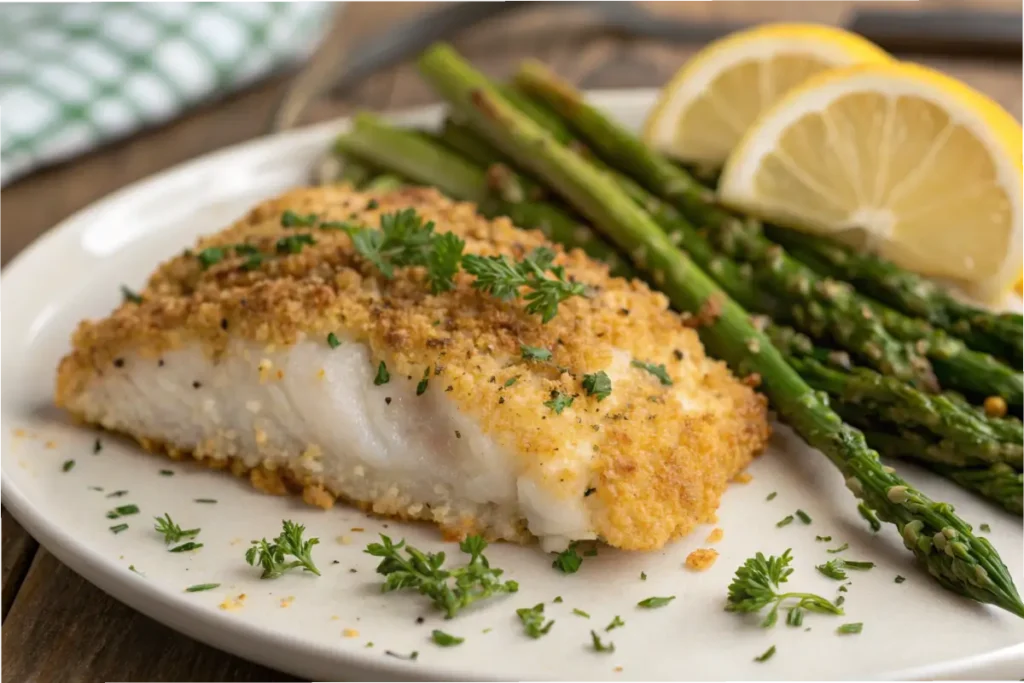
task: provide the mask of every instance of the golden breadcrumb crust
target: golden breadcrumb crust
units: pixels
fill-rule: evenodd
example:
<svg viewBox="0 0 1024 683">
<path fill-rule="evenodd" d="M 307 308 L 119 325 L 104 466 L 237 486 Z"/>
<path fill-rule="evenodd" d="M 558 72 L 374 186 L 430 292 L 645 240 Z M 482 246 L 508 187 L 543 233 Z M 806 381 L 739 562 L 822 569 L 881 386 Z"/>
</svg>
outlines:
<svg viewBox="0 0 1024 683">
<path fill-rule="evenodd" d="M 82 322 L 73 337 L 73 351 L 60 363 L 55 401 L 81 415 L 74 401 L 97 376 L 118 371 L 120 355 L 131 352 L 155 361 L 164 352 L 198 341 L 215 360 L 236 336 L 279 349 L 303 339 L 325 340 L 330 332 L 368 345 L 376 362 L 385 359 L 391 373 L 419 379 L 428 371 L 431 390 L 442 390 L 491 437 L 516 454 L 520 471 L 537 477 L 560 496 L 579 496 L 584 488 L 593 528 L 613 547 L 652 549 L 712 518 L 725 484 L 763 448 L 769 434 L 765 399 L 730 374 L 724 364 L 707 358 L 695 332 L 667 307 L 667 299 L 640 282 L 608 277 L 607 268 L 577 250 L 567 253 L 553 245 L 569 277 L 592 287 L 592 295 L 563 301 L 555 318 L 546 324 L 525 312 L 522 300 L 502 302 L 473 288 L 470 275 L 459 273 L 454 290 L 432 295 L 422 267 L 398 268 L 390 281 L 356 252 L 345 231 L 282 226 L 282 213 L 317 214 L 322 221 L 348 221 L 377 227 L 381 214 L 412 207 L 441 231 L 453 231 L 466 241 L 466 253 L 523 256 L 536 246 L 551 246 L 539 232 L 516 229 L 506 218 L 489 221 L 477 216 L 474 205 L 449 201 L 432 189 L 412 188 L 371 196 L 338 186 L 295 190 L 256 206 L 241 220 L 160 266 L 141 295 L 142 304 L 126 302 L 104 320 Z M 241 268 L 246 256 L 232 254 L 204 270 L 196 255 L 205 248 L 245 243 L 271 255 L 279 238 L 309 233 L 316 242 L 296 254 L 273 255 L 252 271 Z M 665 367 L 675 384 L 666 387 L 644 369 L 628 366 L 607 400 L 599 401 L 581 389 L 582 376 L 609 367 L 616 352 Z M 592 450 L 588 482 L 582 483 L 552 464 L 566 448 Z M 520 344 L 546 348 L 553 354 L 548 363 L 522 359 Z M 544 406 L 556 391 L 576 397 L 560 415 Z M 253 360 L 255 372 L 273 382 L 275 374 Z M 307 501 L 321 505 L 325 499 L 309 492 Z"/>
</svg>

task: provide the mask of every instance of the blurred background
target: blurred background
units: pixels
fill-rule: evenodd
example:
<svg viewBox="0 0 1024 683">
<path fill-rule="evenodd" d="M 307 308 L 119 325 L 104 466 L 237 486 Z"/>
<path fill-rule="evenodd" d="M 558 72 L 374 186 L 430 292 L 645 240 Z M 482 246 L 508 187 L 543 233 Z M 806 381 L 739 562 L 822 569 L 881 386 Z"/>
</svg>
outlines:
<svg viewBox="0 0 1024 683">
<path fill-rule="evenodd" d="M 503 3 L 484 7 L 467 3 L 176 3 L 0 4 L 0 139 L 2 154 L 2 261 L 6 262 L 46 230 L 92 202 L 132 182 L 197 156 L 279 130 L 347 115 L 359 109 L 394 110 L 434 101 L 411 62 L 426 39 L 444 37 L 474 64 L 494 77 L 506 76 L 525 56 L 541 59 L 581 88 L 659 88 L 707 39 L 736 28 L 768 21 L 821 22 L 860 30 L 889 50 L 945 71 L 993 97 L 1020 120 L 1022 96 L 1020 0 L 921 0 L 914 2 Z M 116 602 L 58 563 L 4 512 L 2 536 L 5 680 L 284 680 L 288 678 L 187 639 Z"/>
</svg>

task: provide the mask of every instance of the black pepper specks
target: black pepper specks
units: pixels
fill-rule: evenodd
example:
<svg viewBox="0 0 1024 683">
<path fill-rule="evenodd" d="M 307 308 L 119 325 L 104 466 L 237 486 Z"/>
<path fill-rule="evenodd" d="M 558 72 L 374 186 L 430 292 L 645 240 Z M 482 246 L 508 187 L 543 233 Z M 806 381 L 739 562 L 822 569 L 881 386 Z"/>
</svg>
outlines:
<svg viewBox="0 0 1024 683">
<path fill-rule="evenodd" d="M 684 358 L 684 353 L 680 350 L 677 349 L 673 351 L 674 358 L 678 361 L 682 361 Z"/>
<path fill-rule="evenodd" d="M 192 385 L 194 389 L 198 389 L 202 386 L 201 382 L 197 381 L 192 381 Z"/>
<path fill-rule="evenodd" d="M 461 433 L 459 430 L 455 430 L 455 435 L 457 439 L 461 439 Z"/>
<path fill-rule="evenodd" d="M 118 358 L 114 359 L 113 363 L 115 367 L 120 368 L 124 367 L 125 362 L 123 358 Z"/>
<path fill-rule="evenodd" d="M 386 405 L 390 405 L 392 401 L 392 398 L 390 397 L 385 397 L 385 401 Z"/>
<path fill-rule="evenodd" d="M 165 361 L 162 359 L 158 359 L 158 367 L 162 367 L 165 365 Z"/>
<path fill-rule="evenodd" d="M 221 329 L 226 331 L 228 328 L 228 321 L 226 318 L 222 318 L 220 322 L 220 325 Z"/>
</svg>

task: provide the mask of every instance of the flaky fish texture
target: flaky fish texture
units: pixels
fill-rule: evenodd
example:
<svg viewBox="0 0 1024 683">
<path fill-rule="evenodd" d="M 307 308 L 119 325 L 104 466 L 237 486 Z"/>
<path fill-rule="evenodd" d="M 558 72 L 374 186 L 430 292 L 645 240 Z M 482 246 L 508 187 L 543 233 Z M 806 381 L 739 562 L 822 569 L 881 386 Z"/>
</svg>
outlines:
<svg viewBox="0 0 1024 683">
<path fill-rule="evenodd" d="M 694 330 L 644 283 L 609 277 L 606 268 L 577 251 L 567 253 L 503 219 L 489 221 L 477 216 L 474 205 L 449 201 L 433 190 L 414 188 L 373 196 L 338 187 L 295 190 L 257 206 L 239 221 L 158 268 L 137 302 L 126 301 L 106 319 L 81 322 L 58 372 L 55 401 L 80 419 L 136 438 L 144 447 L 234 472 L 270 494 L 300 493 L 307 502 L 329 508 L 339 498 L 378 514 L 436 522 L 450 538 L 472 533 L 521 542 L 537 537 L 546 549 L 561 549 L 573 540 L 598 539 L 623 549 L 654 549 L 712 519 L 727 483 L 762 449 L 769 435 L 765 399 L 705 353 Z M 458 273 L 454 290 L 432 295 L 422 267 L 398 268 L 390 280 L 357 252 L 345 231 L 282 224 L 285 212 L 376 227 L 382 214 L 407 209 L 466 240 L 466 253 L 522 258 L 535 247 L 552 246 L 568 277 L 590 286 L 589 296 L 566 299 L 548 324 L 524 310 L 523 300 L 503 301 L 472 287 L 472 275 Z M 582 388 L 584 376 L 604 370 L 613 389 L 602 401 Z M 313 239 L 296 253 L 278 253 L 278 240 L 305 234 Z M 249 244 L 241 253 L 226 248 L 219 263 L 201 263 L 203 249 Z M 550 350 L 550 360 L 524 359 L 522 345 Z M 666 366 L 671 385 L 632 361 Z M 574 400 L 558 414 L 549 402 L 560 393 Z M 254 247 L 271 256 L 245 266 Z"/>
</svg>

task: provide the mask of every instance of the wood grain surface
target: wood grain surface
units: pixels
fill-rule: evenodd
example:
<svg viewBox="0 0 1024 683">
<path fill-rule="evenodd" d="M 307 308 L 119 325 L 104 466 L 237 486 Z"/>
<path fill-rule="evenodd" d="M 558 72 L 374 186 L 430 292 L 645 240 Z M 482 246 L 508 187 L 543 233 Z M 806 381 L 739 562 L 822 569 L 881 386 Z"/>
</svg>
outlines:
<svg viewBox="0 0 1024 683">
<path fill-rule="evenodd" d="M 265 681 L 294 679 L 226 654 L 181 635 L 125 607 L 74 574 L 36 544 L 5 510 L 2 517 L 3 617 L 2 637 L 2 682 L 132 680 L 173 681 Z M 58 166 L 39 171 L 0 192 L 2 239 L 0 258 L 5 264 L 38 236 L 68 216 L 120 187 L 196 156 L 268 133 L 272 114 L 297 73 L 279 74 L 244 92 L 207 105 L 178 120 Z M 662 84 L 697 47 L 667 45 L 619 36 L 602 28 L 585 10 L 539 6 L 472 29 L 452 42 L 479 67 L 496 78 L 510 74 L 523 57 L 535 57 L 548 63 L 569 80 L 584 88 L 657 86 Z M 341 98 L 323 98 L 308 105 L 301 120 L 305 123 L 346 115 L 358 109 L 390 110 L 436 100 L 408 63 L 378 73 Z M 730 19 L 751 22 L 771 20 L 842 22 L 856 3 L 844 2 L 650 3 L 650 10 L 688 19 Z M 342 9 L 328 43 L 304 69 L 335 62 L 340 53 L 380 33 L 399 20 L 431 9 L 427 4 L 401 3 L 350 4 Z M 1020 119 L 1022 83 L 1020 63 L 955 59 L 921 59 L 985 91 Z M 925 5 L 968 6 L 968 0 L 926 0 L 916 3 L 869 2 L 871 8 L 904 11 Z M 969 0 L 971 7 L 1020 8 L 1013 0 Z"/>
</svg>

